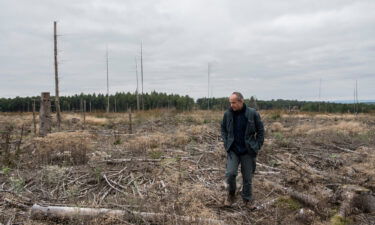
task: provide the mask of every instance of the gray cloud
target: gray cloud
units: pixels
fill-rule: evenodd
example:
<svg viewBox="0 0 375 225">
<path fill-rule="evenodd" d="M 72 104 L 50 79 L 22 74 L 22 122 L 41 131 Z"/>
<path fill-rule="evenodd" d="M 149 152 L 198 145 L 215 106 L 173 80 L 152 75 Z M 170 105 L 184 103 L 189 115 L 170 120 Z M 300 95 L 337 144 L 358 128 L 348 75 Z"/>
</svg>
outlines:
<svg viewBox="0 0 375 225">
<path fill-rule="evenodd" d="M 44 90 L 54 92 L 53 63 L 53 21 L 58 20 L 61 94 L 106 92 L 105 49 L 109 47 L 111 93 L 118 91 L 134 91 L 136 87 L 135 74 L 135 58 L 140 59 L 140 41 L 144 44 L 144 91 L 161 91 L 170 93 L 187 94 L 196 98 L 207 96 L 207 64 L 211 63 L 211 94 L 216 97 L 226 96 L 234 90 L 242 91 L 245 96 L 255 95 L 261 99 L 283 98 L 315 101 L 318 97 L 319 79 L 322 79 L 322 100 L 352 99 L 356 79 L 359 85 L 359 97 L 363 99 L 374 99 L 374 85 L 375 35 L 375 2 L 371 0 L 355 1 L 344 0 L 314 1 L 300 0 L 276 1 L 200 1 L 196 0 L 186 1 L 161 0 L 139 1 L 98 1 L 59 1 L 35 0 L 5 1 L 0 2 L 0 97 L 37 95 Z"/>
</svg>

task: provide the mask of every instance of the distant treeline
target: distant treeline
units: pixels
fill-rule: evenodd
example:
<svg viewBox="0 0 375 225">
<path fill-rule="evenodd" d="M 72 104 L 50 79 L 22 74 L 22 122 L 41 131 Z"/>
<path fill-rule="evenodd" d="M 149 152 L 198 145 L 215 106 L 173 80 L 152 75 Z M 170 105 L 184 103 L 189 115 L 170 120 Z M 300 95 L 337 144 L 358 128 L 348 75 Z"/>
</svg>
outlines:
<svg viewBox="0 0 375 225">
<path fill-rule="evenodd" d="M 367 113 L 375 110 L 375 104 L 358 103 L 360 104 L 346 104 L 326 102 L 311 102 L 307 101 L 287 100 L 280 99 L 267 101 L 261 100 L 256 100 L 253 96 L 249 99 L 245 99 L 245 103 L 249 106 L 253 108 L 260 110 L 271 110 L 269 109 L 279 110 L 304 111 L 313 112 L 344 113 L 352 113 L 356 112 L 361 113 Z M 223 98 L 201 98 L 197 99 L 197 107 L 200 109 L 206 109 L 223 110 L 229 107 L 228 97 Z"/>
<path fill-rule="evenodd" d="M 160 108 L 174 108 L 180 110 L 191 110 L 194 106 L 194 99 L 188 96 L 184 96 L 162 93 L 152 92 L 143 94 L 144 104 L 142 104 L 142 100 L 141 93 L 139 96 L 141 110 L 143 105 L 145 110 Z M 84 94 L 69 96 L 60 96 L 60 105 L 62 111 L 80 111 L 83 106 L 82 102 L 86 101 L 86 111 L 105 111 L 107 106 L 107 95 L 93 93 L 95 94 Z M 40 104 L 40 97 L 26 97 L 4 98 L 0 98 L 0 112 L 31 112 L 34 99 L 35 100 L 36 110 L 38 111 Z M 137 110 L 137 95 L 134 93 L 125 93 L 121 92 L 114 95 L 110 95 L 110 112 L 124 112 L 131 108 L 133 110 Z M 55 106 L 54 97 L 51 95 L 51 103 L 52 109 L 54 112 Z"/>
<path fill-rule="evenodd" d="M 314 102 L 291 100 L 284 100 L 280 99 L 267 101 L 261 100 L 257 100 L 253 97 L 244 101 L 249 106 L 261 110 L 271 110 L 269 109 L 280 110 L 307 111 L 312 112 L 347 113 L 354 113 L 352 112 L 365 113 L 375 110 L 375 104 L 358 103 L 357 105 L 353 104 L 347 104 L 324 102 Z M 144 109 L 169 108 L 174 108 L 180 110 L 203 109 L 224 110 L 229 107 L 228 97 L 218 98 L 200 98 L 194 103 L 194 99 L 188 96 L 183 96 L 172 94 L 160 93 L 154 92 L 144 94 Z M 60 101 L 61 111 L 81 111 L 84 99 L 86 102 L 86 112 L 105 111 L 107 106 L 107 96 L 103 94 L 97 94 L 84 94 L 69 96 L 61 96 Z M 32 104 L 35 99 L 37 111 L 39 108 L 39 96 L 36 97 L 0 98 L 0 112 L 28 112 L 32 111 Z M 126 92 L 128 93 L 121 92 L 114 95 L 110 95 L 110 112 L 126 112 L 130 107 L 133 111 L 137 109 L 137 97 L 135 93 Z M 55 107 L 54 102 L 54 97 L 51 96 L 52 111 Z M 142 109 L 142 99 L 140 94 L 140 109 Z"/>
</svg>

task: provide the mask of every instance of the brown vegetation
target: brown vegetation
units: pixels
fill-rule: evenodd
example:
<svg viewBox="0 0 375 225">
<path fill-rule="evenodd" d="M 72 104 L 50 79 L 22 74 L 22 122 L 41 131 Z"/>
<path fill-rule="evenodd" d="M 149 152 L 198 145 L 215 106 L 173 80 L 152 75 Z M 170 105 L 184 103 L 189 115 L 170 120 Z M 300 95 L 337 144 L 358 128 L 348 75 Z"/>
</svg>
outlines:
<svg viewBox="0 0 375 225">
<path fill-rule="evenodd" d="M 226 194 L 224 180 L 226 154 L 220 139 L 220 123 L 222 112 L 193 111 L 180 113 L 166 110 L 138 112 L 133 115 L 132 134 L 129 133 L 129 114 L 115 113 L 110 114 L 94 113 L 86 115 L 85 126 L 80 114 L 64 114 L 60 133 L 54 125 L 52 133 L 43 138 L 34 136 L 31 114 L 0 114 L 1 146 L 0 158 L 8 154 L 7 161 L 1 160 L 0 169 L 0 223 L 9 224 L 210 224 L 235 224 L 374 224 L 375 218 L 375 117 L 371 115 L 308 114 L 275 112 L 269 111 L 261 112 L 266 128 L 265 144 L 258 157 L 258 165 L 253 184 L 255 202 L 258 208 L 254 211 L 241 208 L 240 200 L 230 208 L 222 206 Z M 65 209 L 74 215 L 74 207 L 87 208 L 93 212 L 119 212 L 115 215 L 101 213 L 89 218 L 83 218 L 78 215 L 43 217 L 28 217 L 33 204 L 45 206 L 59 206 L 52 209 Z M 14 157 L 19 146 L 18 156 Z M 26 130 L 21 134 L 22 126 Z"/>
</svg>

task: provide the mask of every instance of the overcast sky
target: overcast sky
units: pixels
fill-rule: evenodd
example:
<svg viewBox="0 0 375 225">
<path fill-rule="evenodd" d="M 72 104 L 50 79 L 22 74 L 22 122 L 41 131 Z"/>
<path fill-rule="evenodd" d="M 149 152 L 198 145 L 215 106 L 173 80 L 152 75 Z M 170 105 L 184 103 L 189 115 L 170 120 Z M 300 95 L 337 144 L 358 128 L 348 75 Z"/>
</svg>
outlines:
<svg viewBox="0 0 375 225">
<path fill-rule="evenodd" d="M 356 80 L 358 80 L 358 99 L 375 99 L 375 0 L 308 0 L 259 1 L 241 0 L 188 0 L 184 1 L 170 0 L 79 0 L 15 0 L 0 0 L 0 97 L 31 96 L 39 95 L 43 91 L 49 91 L 54 94 L 53 41 L 53 20 L 58 21 L 58 34 L 60 95 L 106 92 L 106 45 L 109 50 L 109 65 L 110 93 L 136 91 L 135 57 L 140 65 L 140 43 L 143 42 L 144 90 L 189 95 L 195 98 L 207 96 L 207 68 L 209 62 L 211 69 L 211 96 L 218 97 L 228 96 L 232 91 L 240 91 L 247 98 L 254 94 L 258 99 L 278 99 L 319 100 L 319 82 L 321 78 L 321 100 L 352 99 Z"/>
</svg>

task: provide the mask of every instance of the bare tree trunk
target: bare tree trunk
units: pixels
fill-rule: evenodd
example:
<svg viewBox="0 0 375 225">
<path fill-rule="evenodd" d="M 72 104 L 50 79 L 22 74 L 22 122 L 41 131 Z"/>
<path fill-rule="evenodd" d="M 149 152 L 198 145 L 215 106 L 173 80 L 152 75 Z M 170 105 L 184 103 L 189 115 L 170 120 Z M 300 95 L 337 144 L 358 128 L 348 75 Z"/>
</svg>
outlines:
<svg viewBox="0 0 375 225">
<path fill-rule="evenodd" d="M 21 148 L 20 148 L 22 143 L 22 139 L 24 134 L 24 123 L 21 128 L 21 132 L 19 142 L 18 140 L 17 147 L 15 153 L 15 160 L 18 160 L 19 158 Z"/>
<path fill-rule="evenodd" d="M 83 129 L 85 129 L 86 123 L 86 100 L 84 100 L 83 105 Z"/>
<path fill-rule="evenodd" d="M 129 133 L 132 134 L 132 117 L 131 106 L 129 109 Z"/>
<path fill-rule="evenodd" d="M 114 102 L 115 106 L 114 107 L 114 112 L 117 112 L 117 101 L 115 96 Z"/>
<path fill-rule="evenodd" d="M 264 182 L 266 182 L 270 184 L 273 187 L 283 192 L 284 192 L 293 198 L 313 208 L 317 207 L 320 201 L 313 196 L 302 193 L 287 187 L 284 187 L 277 183 L 268 180 Z"/>
<path fill-rule="evenodd" d="M 51 132 L 51 125 L 52 121 L 51 116 L 51 108 L 50 93 L 48 92 L 43 92 L 41 95 L 40 107 L 40 111 L 39 115 L 40 119 L 39 134 L 41 136 L 45 136 L 49 133 Z"/>
<path fill-rule="evenodd" d="M 10 146 L 11 138 L 11 134 L 13 130 L 13 127 L 11 126 L 7 126 L 2 134 L 2 137 L 1 137 L 4 141 L 4 143 L 0 143 L 1 144 L 4 146 L 0 146 L 1 147 L 0 149 L 3 149 L 3 164 L 8 166 L 11 165 L 11 156 L 10 152 L 11 144 Z"/>
<path fill-rule="evenodd" d="M 141 98 L 142 106 L 142 110 L 146 109 L 145 108 L 144 101 L 144 97 L 143 82 L 143 56 L 142 41 L 141 44 L 141 89 L 142 93 Z"/>
<path fill-rule="evenodd" d="M 208 90 L 207 101 L 207 108 L 209 111 L 210 107 L 210 65 L 208 62 L 208 71 L 207 69 L 208 75 L 208 88 L 207 92 Z"/>
<path fill-rule="evenodd" d="M 80 113 L 82 120 L 83 118 L 83 100 L 81 97 L 80 102 Z"/>
<path fill-rule="evenodd" d="M 60 110 L 59 93 L 59 88 L 58 71 L 57 52 L 57 23 L 58 22 L 54 21 L 54 58 L 55 76 L 55 104 L 56 108 L 57 122 L 58 130 L 62 129 L 61 128 L 61 114 Z"/>
<path fill-rule="evenodd" d="M 137 59 L 135 56 L 135 61 L 136 69 L 135 67 L 136 71 L 136 85 L 137 83 L 136 91 L 137 107 L 137 111 L 141 110 L 140 109 L 140 104 L 139 95 L 139 91 L 138 76 L 138 70 Z"/>
<path fill-rule="evenodd" d="M 201 218 L 196 218 L 189 216 L 181 216 L 173 214 L 154 213 L 129 211 L 108 209 L 102 208 L 87 208 L 71 207 L 49 206 L 44 207 L 36 204 L 34 204 L 31 209 L 31 216 L 34 218 L 46 218 L 44 217 L 67 219 L 76 217 L 83 218 L 94 218 L 99 216 L 126 217 L 132 218 L 133 217 L 140 217 L 154 223 L 159 223 L 167 219 L 167 220 L 180 221 L 192 224 L 210 224 L 221 225 L 226 224 L 221 220 Z"/>
<path fill-rule="evenodd" d="M 36 108 L 35 103 L 35 98 L 33 101 L 32 111 L 33 109 L 33 120 L 34 134 L 35 136 L 37 133 L 36 127 L 36 123 L 35 108 Z"/>
<path fill-rule="evenodd" d="M 107 83 L 107 107 L 106 112 L 109 113 L 109 102 L 110 98 L 109 93 L 109 70 L 108 66 L 109 62 L 108 59 L 109 61 L 108 56 L 108 47 L 107 45 L 106 52 L 106 67 Z"/>
</svg>

